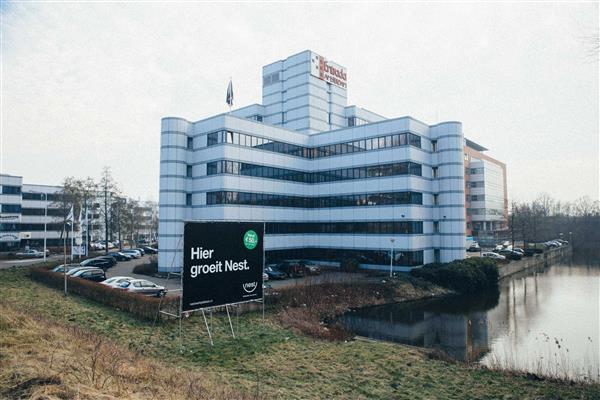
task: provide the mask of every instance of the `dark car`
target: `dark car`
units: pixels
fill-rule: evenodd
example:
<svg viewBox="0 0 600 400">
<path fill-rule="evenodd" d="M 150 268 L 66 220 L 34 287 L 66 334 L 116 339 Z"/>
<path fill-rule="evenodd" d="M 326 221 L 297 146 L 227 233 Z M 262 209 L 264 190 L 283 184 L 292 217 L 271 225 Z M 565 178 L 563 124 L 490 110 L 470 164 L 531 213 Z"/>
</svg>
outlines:
<svg viewBox="0 0 600 400">
<path fill-rule="evenodd" d="M 508 259 L 513 260 L 521 260 L 523 256 L 523 254 L 519 252 L 508 249 L 504 249 L 504 250 L 497 251 L 497 253 L 504 256 Z"/>
<path fill-rule="evenodd" d="M 96 257 L 98 258 L 94 258 L 86 260 L 81 263 L 82 266 L 87 267 L 97 267 L 102 269 L 105 270 L 113 266 L 113 262 L 116 264 L 116 262 L 113 257 L 109 258 L 103 257 Z M 113 260 L 111 263 L 111 259 L 110 261 L 111 258 Z"/>
<path fill-rule="evenodd" d="M 133 248 L 133 250 L 138 250 L 141 254 L 142 256 L 146 254 L 144 253 L 146 253 L 144 248 L 142 247 L 136 247 L 138 248 Z"/>
<path fill-rule="evenodd" d="M 283 272 L 277 269 L 277 265 L 275 264 L 271 264 L 273 265 L 267 265 L 265 268 L 265 272 L 268 276 L 270 280 L 279 280 L 286 279 L 287 275 Z"/>
<path fill-rule="evenodd" d="M 101 282 L 107 279 L 104 271 L 100 268 L 93 268 L 81 270 L 70 276 L 97 282 Z"/>
<path fill-rule="evenodd" d="M 116 265 L 117 264 L 117 260 L 112 256 L 108 255 L 102 255 L 95 258 L 100 258 L 108 260 L 110 264 L 110 267 L 112 267 Z"/>
<path fill-rule="evenodd" d="M 123 253 L 119 252 L 110 252 L 106 254 L 108 255 L 106 256 L 110 256 L 116 259 L 116 261 L 126 261 L 131 260 L 131 257 Z"/>
<path fill-rule="evenodd" d="M 478 243 L 474 242 L 467 248 L 467 252 L 481 252 L 481 248 Z"/>
<path fill-rule="evenodd" d="M 305 273 L 304 269 L 299 263 L 290 261 L 285 261 L 277 265 L 277 269 L 282 272 L 286 274 L 288 277 L 293 278 L 304 277 Z"/>
<path fill-rule="evenodd" d="M 142 246 L 142 249 L 148 254 L 157 254 L 158 252 L 159 251 L 155 248 L 148 246 Z"/>
<path fill-rule="evenodd" d="M 302 260 L 298 262 L 302 268 L 303 268 L 305 273 L 309 275 L 319 275 L 321 272 L 321 267 L 312 261 Z"/>
</svg>

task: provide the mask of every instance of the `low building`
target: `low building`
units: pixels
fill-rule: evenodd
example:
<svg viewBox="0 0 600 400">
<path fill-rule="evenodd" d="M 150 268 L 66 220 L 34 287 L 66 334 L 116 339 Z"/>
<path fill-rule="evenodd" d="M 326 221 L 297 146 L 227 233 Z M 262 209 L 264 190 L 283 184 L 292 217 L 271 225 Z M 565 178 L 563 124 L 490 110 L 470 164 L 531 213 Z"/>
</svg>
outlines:
<svg viewBox="0 0 600 400">
<path fill-rule="evenodd" d="M 0 174 L 0 251 L 13 251 L 26 246 L 39 249 L 44 247 L 44 238 L 46 238 L 46 247 L 63 246 L 62 240 L 63 224 L 60 220 L 65 213 L 57 204 L 60 200 L 60 194 L 63 188 L 59 186 L 28 184 L 22 183 L 22 176 Z"/>
</svg>

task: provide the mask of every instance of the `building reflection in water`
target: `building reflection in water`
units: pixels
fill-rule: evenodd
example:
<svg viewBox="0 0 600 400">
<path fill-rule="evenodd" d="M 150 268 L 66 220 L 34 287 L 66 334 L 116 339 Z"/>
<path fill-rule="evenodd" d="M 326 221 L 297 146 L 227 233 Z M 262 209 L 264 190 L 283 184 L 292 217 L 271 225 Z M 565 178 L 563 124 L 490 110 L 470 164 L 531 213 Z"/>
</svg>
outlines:
<svg viewBox="0 0 600 400">
<path fill-rule="evenodd" d="M 342 316 L 340 322 L 357 334 L 376 339 L 387 340 L 415 346 L 441 349 L 453 358 L 463 361 L 478 361 L 488 350 L 488 323 L 486 310 L 492 308 L 497 305 L 499 293 L 495 292 L 486 296 L 468 297 L 464 296 L 420 302 L 413 302 L 369 307 L 347 313 Z"/>
</svg>

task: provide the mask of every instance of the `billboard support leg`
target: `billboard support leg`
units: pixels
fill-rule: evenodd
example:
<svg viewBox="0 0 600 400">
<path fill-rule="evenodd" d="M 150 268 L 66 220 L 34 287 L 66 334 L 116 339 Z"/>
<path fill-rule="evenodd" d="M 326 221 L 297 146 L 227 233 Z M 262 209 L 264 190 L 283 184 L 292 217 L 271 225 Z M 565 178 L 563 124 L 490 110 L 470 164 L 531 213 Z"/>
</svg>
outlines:
<svg viewBox="0 0 600 400">
<path fill-rule="evenodd" d="M 212 337 L 207 320 L 205 314 L 204 309 L 202 309 L 202 313 L 205 324 L 209 337 L 211 345 L 211 346 L 215 346 L 214 345 Z"/>
<path fill-rule="evenodd" d="M 232 323 L 228 307 L 228 305 L 225 306 L 226 309 L 229 322 L 232 335 L 235 340 L 235 334 L 234 332 Z"/>
</svg>

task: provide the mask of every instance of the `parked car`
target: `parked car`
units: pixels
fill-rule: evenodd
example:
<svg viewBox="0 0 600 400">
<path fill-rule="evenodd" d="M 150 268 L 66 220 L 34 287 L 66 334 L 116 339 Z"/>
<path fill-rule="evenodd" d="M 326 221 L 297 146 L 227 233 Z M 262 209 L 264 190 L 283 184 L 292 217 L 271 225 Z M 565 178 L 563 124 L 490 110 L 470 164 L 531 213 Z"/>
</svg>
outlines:
<svg viewBox="0 0 600 400">
<path fill-rule="evenodd" d="M 87 267 L 97 267 L 105 270 L 113 266 L 113 264 L 109 259 L 102 257 L 96 257 L 98 258 L 94 258 L 86 260 L 81 263 L 82 266 Z"/>
<path fill-rule="evenodd" d="M 165 287 L 156 284 L 147 280 L 139 279 L 134 279 L 120 284 L 116 287 L 128 291 L 135 293 L 151 296 L 161 297 L 165 295 L 167 291 Z"/>
<path fill-rule="evenodd" d="M 41 258 L 45 255 L 44 254 L 43 252 L 32 249 L 31 249 L 20 252 L 18 252 L 14 255 L 19 258 Z"/>
<path fill-rule="evenodd" d="M 265 273 L 268 275 L 269 279 L 275 280 L 279 280 L 286 279 L 286 276 L 287 277 L 285 273 L 277 269 L 277 265 L 275 264 L 270 264 L 272 265 L 267 265 L 265 268 Z"/>
<path fill-rule="evenodd" d="M 479 246 L 478 242 L 473 242 L 467 249 L 468 252 L 479 252 L 481 251 L 481 247 Z"/>
<path fill-rule="evenodd" d="M 269 279 L 268 273 L 267 275 L 264 271 L 262 275 L 263 277 L 263 281 L 268 281 Z"/>
<path fill-rule="evenodd" d="M 144 249 L 140 247 L 135 247 L 137 248 L 133 248 L 133 250 L 136 250 L 141 253 L 142 256 L 145 255 L 145 251 Z"/>
<path fill-rule="evenodd" d="M 101 255 L 94 258 L 106 259 L 110 263 L 110 267 L 109 268 L 114 266 L 117 264 L 117 260 L 112 256 L 108 255 Z"/>
<path fill-rule="evenodd" d="M 505 249 L 498 252 L 498 254 L 499 254 L 510 260 L 518 260 L 522 259 L 523 255 L 522 253 L 508 249 Z"/>
<path fill-rule="evenodd" d="M 493 250 L 494 252 L 499 251 L 504 249 L 504 246 L 501 244 L 499 244 L 495 246 Z"/>
<path fill-rule="evenodd" d="M 299 265 L 303 268 L 305 273 L 309 275 L 319 275 L 321 272 L 321 267 L 312 261 L 302 260 L 300 262 L 299 260 Z"/>
<path fill-rule="evenodd" d="M 101 282 L 107 279 L 104 271 L 100 268 L 92 268 L 88 269 L 79 270 L 70 276 L 97 282 Z"/>
<path fill-rule="evenodd" d="M 127 250 L 122 250 L 122 253 L 129 255 L 130 255 L 134 258 L 141 258 L 141 254 L 139 251 L 132 249 L 125 249 Z"/>
<path fill-rule="evenodd" d="M 112 252 L 105 254 L 108 256 L 110 256 L 116 259 L 116 261 L 127 261 L 132 259 L 132 257 L 131 256 L 121 252 Z"/>
<path fill-rule="evenodd" d="M 149 254 L 157 254 L 158 252 L 159 251 L 155 248 L 148 246 L 142 246 L 142 247 L 148 255 Z"/>
<path fill-rule="evenodd" d="M 304 269 L 299 263 L 290 261 L 285 261 L 277 265 L 277 269 L 282 272 L 286 274 L 288 277 L 292 278 L 303 277 L 305 274 Z"/>
<path fill-rule="evenodd" d="M 513 251 L 521 253 L 523 255 L 525 255 L 525 251 L 523 249 L 516 247 L 518 248 L 514 248 Z"/>
<path fill-rule="evenodd" d="M 109 278 L 102 282 L 100 283 L 107 286 L 113 287 L 113 288 L 118 286 L 122 283 L 127 282 L 134 279 L 134 278 L 122 276 L 119 276 L 115 277 Z"/>
<path fill-rule="evenodd" d="M 72 275 L 77 272 L 81 270 L 88 269 L 96 268 L 98 267 L 85 266 L 82 266 L 78 267 L 68 270 L 66 274 L 71 276 Z"/>
<path fill-rule="evenodd" d="M 498 260 L 505 260 L 506 258 L 505 256 L 498 254 L 494 252 L 483 252 L 482 254 L 481 252 L 481 257 L 490 258 Z"/>
<path fill-rule="evenodd" d="M 52 272 L 58 272 L 63 273 L 66 271 L 67 273 L 72 270 L 76 268 L 80 268 L 81 266 L 82 265 L 78 263 L 76 264 L 63 264 L 59 265 L 52 269 Z"/>
</svg>

